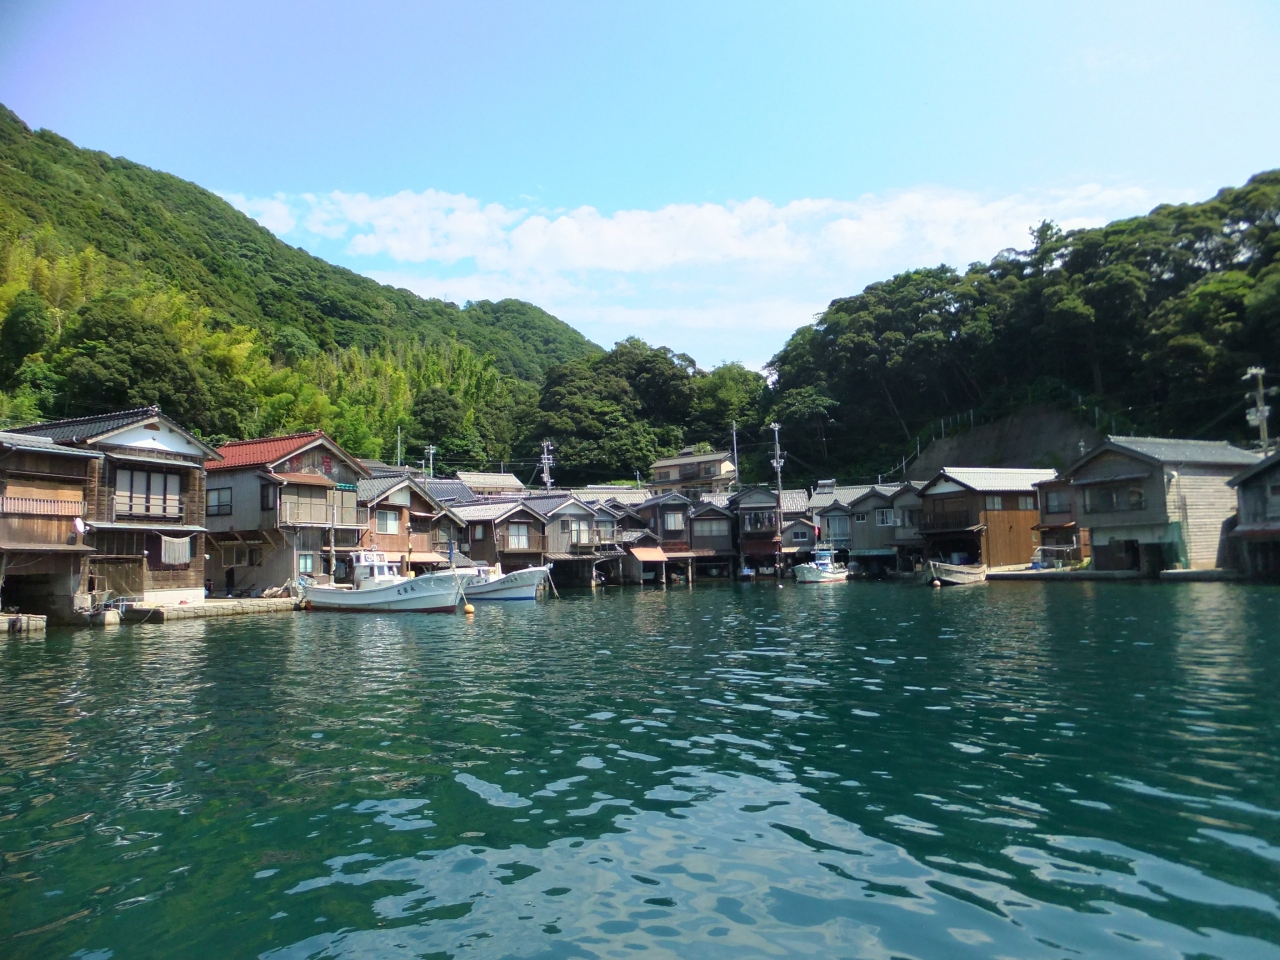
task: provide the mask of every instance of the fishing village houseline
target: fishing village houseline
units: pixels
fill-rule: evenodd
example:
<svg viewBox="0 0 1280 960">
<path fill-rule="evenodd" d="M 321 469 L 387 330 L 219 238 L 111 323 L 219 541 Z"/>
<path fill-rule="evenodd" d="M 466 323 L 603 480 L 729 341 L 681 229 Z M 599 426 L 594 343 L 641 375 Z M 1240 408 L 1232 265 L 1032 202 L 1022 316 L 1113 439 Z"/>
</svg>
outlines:
<svg viewBox="0 0 1280 960">
<path fill-rule="evenodd" d="M 220 459 L 213 449 L 163 414 L 157 407 L 147 407 L 94 416 L 41 423 L 10 431 L 34 444 L 42 440 L 68 453 L 46 452 L 50 474 L 42 485 L 29 469 L 24 477 L 9 476 L 5 484 L 18 500 L 70 500 L 74 485 L 65 481 L 72 452 L 84 454 L 82 534 L 73 543 L 68 533 L 66 546 L 87 546 L 80 572 L 84 601 L 68 601 L 66 590 L 72 572 L 65 560 L 53 576 L 61 586 L 28 584 L 29 594 L 47 597 L 43 602 L 56 617 L 71 613 L 72 605 L 87 608 L 93 597 L 126 597 L 159 604 L 202 604 L 204 599 L 205 461 Z M 43 508 L 62 515 L 61 524 L 78 519 L 65 513 L 76 508 L 56 503 Z M 43 487 L 52 497 L 23 497 L 16 494 L 37 492 Z M 27 449 L 22 455 L 30 464 L 37 451 Z"/>
</svg>

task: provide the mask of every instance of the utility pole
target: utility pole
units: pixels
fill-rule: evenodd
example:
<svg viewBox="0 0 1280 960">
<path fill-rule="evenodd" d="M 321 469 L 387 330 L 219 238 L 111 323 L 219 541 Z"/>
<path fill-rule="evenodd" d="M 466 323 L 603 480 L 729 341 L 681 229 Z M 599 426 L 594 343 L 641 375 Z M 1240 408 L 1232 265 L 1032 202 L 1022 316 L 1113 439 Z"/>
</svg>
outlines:
<svg viewBox="0 0 1280 960">
<path fill-rule="evenodd" d="M 1264 384 L 1265 368 L 1258 366 L 1248 368 L 1241 380 L 1246 382 L 1252 378 L 1256 384 L 1255 391 L 1245 395 L 1245 400 L 1254 400 L 1254 406 L 1246 409 L 1246 418 L 1250 426 L 1255 427 L 1259 430 L 1262 452 L 1266 454 L 1270 446 L 1268 426 L 1270 407 L 1266 402 L 1266 397 L 1276 395 L 1278 388 L 1267 389 Z"/>
<path fill-rule="evenodd" d="M 550 468 L 555 464 L 551 454 L 553 446 L 549 439 L 543 439 L 542 444 L 541 469 L 543 482 L 546 490 L 550 492 L 553 483 L 550 473 Z"/>
<path fill-rule="evenodd" d="M 776 421 L 769 425 L 774 434 L 774 456 L 771 462 L 775 470 L 776 480 L 776 494 L 777 504 L 775 518 L 775 575 L 780 582 L 783 576 L 782 565 L 782 538 L 783 516 L 782 481 L 782 469 L 785 459 L 780 450 L 779 439 L 780 426 Z"/>
<path fill-rule="evenodd" d="M 427 454 L 428 460 L 428 478 L 434 478 L 434 457 L 438 449 L 433 445 L 427 445 L 424 452 Z"/>
<path fill-rule="evenodd" d="M 639 489 L 643 486 L 640 472 L 637 468 L 634 472 L 636 480 L 636 488 Z"/>
<path fill-rule="evenodd" d="M 731 420 L 732 441 L 733 449 L 733 463 L 735 472 L 734 481 L 734 486 L 740 486 L 739 462 L 736 429 L 736 420 Z"/>
</svg>

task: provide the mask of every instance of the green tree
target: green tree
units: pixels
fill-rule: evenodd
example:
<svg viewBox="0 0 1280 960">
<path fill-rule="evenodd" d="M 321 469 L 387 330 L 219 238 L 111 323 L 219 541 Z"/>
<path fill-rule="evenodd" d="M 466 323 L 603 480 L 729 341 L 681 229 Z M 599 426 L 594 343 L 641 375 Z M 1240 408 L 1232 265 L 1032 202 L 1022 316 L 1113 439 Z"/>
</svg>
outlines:
<svg viewBox="0 0 1280 960">
<path fill-rule="evenodd" d="M 13 386 L 19 369 L 29 355 L 41 353 L 48 345 L 53 335 L 53 324 L 43 299 L 34 291 L 24 290 L 14 298 L 0 326 L 0 386 L 8 387 Z"/>
</svg>

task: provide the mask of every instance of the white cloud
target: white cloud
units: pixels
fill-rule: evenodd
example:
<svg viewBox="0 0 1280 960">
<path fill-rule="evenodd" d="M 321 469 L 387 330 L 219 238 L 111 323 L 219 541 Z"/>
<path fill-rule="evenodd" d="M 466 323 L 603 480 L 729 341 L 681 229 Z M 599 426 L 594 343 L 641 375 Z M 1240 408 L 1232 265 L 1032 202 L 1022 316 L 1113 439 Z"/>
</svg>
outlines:
<svg viewBox="0 0 1280 960">
<path fill-rule="evenodd" d="M 224 199 L 242 212 L 254 219 L 271 232 L 281 236 L 292 232 L 296 225 L 289 201 L 283 193 L 278 193 L 272 198 L 247 198 L 242 194 L 220 194 Z"/>
<path fill-rule="evenodd" d="M 607 215 L 590 206 L 562 212 L 516 208 L 435 190 L 378 197 L 340 192 L 261 199 L 226 194 L 228 200 L 272 230 L 383 281 L 454 302 L 514 297 L 536 303 L 606 344 L 632 332 L 691 353 L 704 364 L 737 357 L 758 364 L 778 350 L 788 334 L 835 297 L 851 295 L 870 282 L 912 267 L 950 263 L 960 268 L 1011 246 L 1026 247 L 1030 228 L 1048 218 L 1069 229 L 1143 212 L 1153 205 L 1153 194 L 1141 187 L 1088 185 L 992 198 L 930 185 L 852 200 L 800 199 L 782 205 L 758 198 L 729 203 L 673 204 L 653 210 L 623 210 Z"/>
</svg>

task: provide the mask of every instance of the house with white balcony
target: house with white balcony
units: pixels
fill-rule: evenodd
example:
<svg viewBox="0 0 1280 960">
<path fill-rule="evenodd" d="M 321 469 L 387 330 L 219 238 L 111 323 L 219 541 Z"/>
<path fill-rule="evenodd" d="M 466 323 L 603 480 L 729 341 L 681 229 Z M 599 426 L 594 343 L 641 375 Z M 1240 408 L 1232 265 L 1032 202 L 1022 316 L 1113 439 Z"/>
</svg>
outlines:
<svg viewBox="0 0 1280 960">
<path fill-rule="evenodd" d="M 358 482 L 371 476 L 369 470 L 320 430 L 294 435 L 233 442 L 223 445 L 206 465 L 208 473 L 204 510 L 210 541 L 209 577 L 216 595 L 250 595 L 306 575 L 323 583 L 349 578 L 349 555 L 359 548 L 369 525 L 369 508 L 358 503 Z"/>
</svg>

